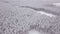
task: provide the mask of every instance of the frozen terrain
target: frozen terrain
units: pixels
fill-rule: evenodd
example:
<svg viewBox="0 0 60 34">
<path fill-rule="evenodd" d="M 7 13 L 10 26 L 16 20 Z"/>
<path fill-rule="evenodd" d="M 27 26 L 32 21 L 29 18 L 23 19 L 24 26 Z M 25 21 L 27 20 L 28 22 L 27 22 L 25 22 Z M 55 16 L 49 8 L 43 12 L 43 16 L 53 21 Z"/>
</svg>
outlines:
<svg viewBox="0 0 60 34">
<path fill-rule="evenodd" d="M 39 0 L 0 0 L 0 34 L 29 34 L 29 31 L 34 30 L 35 30 L 41 33 L 42 34 L 60 34 L 60 13 L 59 15 L 60 11 L 59 13 L 60 9 L 59 11 L 60 8 L 49 4 L 56 2 L 59 2 L 59 0 L 41 0 L 43 1 Z M 53 15 L 52 16 L 52 17 L 49 16 Z M 39 9 L 42 8 L 44 9 Z M 50 10 L 51 10 L 51 11 L 50 12 Z M 39 13 L 39 11 L 40 11 L 40 12 Z M 42 11 L 44 12 L 41 12 Z"/>
</svg>

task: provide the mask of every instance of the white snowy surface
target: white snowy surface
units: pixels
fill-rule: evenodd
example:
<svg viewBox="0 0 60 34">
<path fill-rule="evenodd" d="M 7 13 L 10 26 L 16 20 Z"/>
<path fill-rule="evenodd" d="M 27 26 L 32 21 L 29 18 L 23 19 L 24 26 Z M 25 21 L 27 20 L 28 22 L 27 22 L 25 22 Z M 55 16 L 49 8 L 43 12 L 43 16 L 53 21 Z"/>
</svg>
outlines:
<svg viewBox="0 0 60 34">
<path fill-rule="evenodd" d="M 36 5 L 36 8 L 37 6 L 40 6 L 39 4 L 38 5 L 36 5 L 36 2 L 35 1 L 37 1 L 37 0 L 35 0 L 33 1 L 31 0 L 27 2 L 27 0 L 0 0 L 0 34 L 23 34 L 23 32 L 21 32 L 27 30 L 30 28 L 29 26 L 31 25 L 37 24 L 37 23 L 40 24 L 40 26 L 44 28 L 44 27 L 47 27 L 48 28 L 50 25 L 53 25 L 54 23 L 59 22 L 55 18 L 51 18 L 44 15 L 42 15 L 35 12 L 36 11 L 28 8 L 21 8 L 21 7 L 18 7 L 23 4 L 24 5 L 25 4 L 25 5 L 29 5 L 29 6 L 32 5 L 32 6 L 35 6 Z M 31 2 L 33 2 L 32 4 Z M 29 4 L 30 2 L 31 4 Z M 55 20 L 57 21 L 55 22 Z M 30 1 L 31 1 L 31 2 Z M 29 3 L 28 2 L 29 2 Z M 39 2 L 38 2 L 39 3 Z M 24 34 L 25 34 L 25 33 Z"/>
<path fill-rule="evenodd" d="M 39 11 L 36 13 L 39 13 L 46 16 L 51 17 L 51 18 L 54 17 L 54 18 L 57 17 L 56 15 L 44 12 L 45 11 Z"/>
<path fill-rule="evenodd" d="M 38 31 L 32 30 L 28 32 L 30 33 L 28 34 L 40 34 Z"/>
</svg>

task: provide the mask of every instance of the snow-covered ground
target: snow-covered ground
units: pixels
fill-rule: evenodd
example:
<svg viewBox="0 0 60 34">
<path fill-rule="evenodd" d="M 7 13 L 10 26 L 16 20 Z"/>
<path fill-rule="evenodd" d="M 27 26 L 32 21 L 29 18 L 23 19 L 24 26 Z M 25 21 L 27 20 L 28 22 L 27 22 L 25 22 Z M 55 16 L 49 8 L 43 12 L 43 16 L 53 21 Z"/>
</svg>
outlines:
<svg viewBox="0 0 60 34">
<path fill-rule="evenodd" d="M 47 0 L 42 0 L 42 1 L 41 0 L 0 0 L 0 34 L 27 34 L 28 31 L 36 28 L 37 31 L 41 30 L 42 32 L 47 34 L 47 33 L 51 33 L 52 34 L 52 33 L 56 33 L 57 31 L 59 31 L 59 28 L 58 27 L 59 27 L 60 24 L 59 21 L 60 21 L 60 17 L 57 16 L 56 17 L 48 17 L 48 16 L 46 16 L 46 13 L 42 13 L 42 14 L 37 13 L 37 11 L 30 8 L 22 8 L 21 6 L 31 6 L 31 7 L 35 7 L 35 8 L 44 7 L 45 4 L 47 4 L 46 2 L 52 3 L 49 0 L 48 1 Z M 54 31 L 52 32 L 52 30 Z M 52 0 L 51 0 L 53 2 Z M 36 27 L 34 28 L 34 27 Z M 31 29 L 31 28 L 33 28 Z M 58 30 L 57 29 L 58 28 Z M 56 1 L 56 0 L 55 0 Z M 58 1 L 59 2 L 59 1 Z M 57 25 L 57 26 L 56 25 Z M 52 27 L 51 27 L 52 26 Z M 56 27 L 55 26 L 56 26 Z M 56 31 L 55 30 L 56 30 Z M 47 32 L 48 31 L 48 32 Z"/>
</svg>

